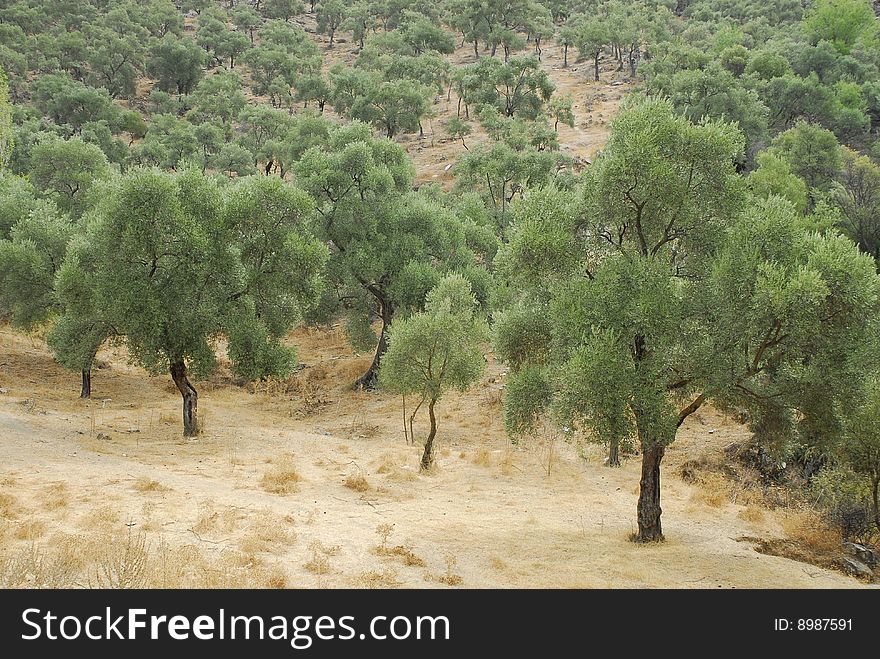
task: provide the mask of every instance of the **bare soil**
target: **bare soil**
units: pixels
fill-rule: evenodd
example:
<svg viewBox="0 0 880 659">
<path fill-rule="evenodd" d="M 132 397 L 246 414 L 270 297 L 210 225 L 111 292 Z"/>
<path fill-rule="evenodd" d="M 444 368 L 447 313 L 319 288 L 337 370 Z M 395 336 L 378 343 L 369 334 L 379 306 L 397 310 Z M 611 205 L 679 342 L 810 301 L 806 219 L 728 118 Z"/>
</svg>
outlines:
<svg viewBox="0 0 880 659">
<path fill-rule="evenodd" d="M 124 352 L 113 347 L 100 353 L 102 365 L 93 375 L 94 399 L 78 400 L 78 377 L 55 364 L 41 339 L 22 336 L 2 326 L 0 336 L 0 512 L 0 563 L 38 548 L 49 556 L 73 545 L 81 555 L 75 585 L 92 585 L 106 567 L 99 539 L 123 545 L 138 537 L 151 557 L 142 582 L 149 585 L 227 585 L 356 587 L 857 587 L 860 582 L 837 572 L 754 551 L 754 543 L 782 541 L 785 510 L 752 511 L 709 482 L 686 483 L 678 474 L 683 463 L 717 455 L 728 443 L 744 439 L 742 426 L 709 409 L 688 421 L 667 454 L 663 487 L 665 544 L 640 547 L 627 539 L 634 530 L 639 466 L 635 457 L 616 470 L 603 466 L 600 446 L 565 443 L 550 431 L 514 447 L 506 440 L 500 421 L 504 368 L 491 360 L 487 376 L 470 394 L 445 397 L 439 405 L 438 467 L 430 474 L 418 474 L 420 447 L 405 444 L 400 399 L 383 394 L 354 392 L 348 386 L 370 358 L 352 354 L 340 328 L 301 330 L 292 336 L 305 367 L 288 381 L 238 387 L 225 368 L 198 386 L 205 431 L 195 442 L 181 437 L 180 401 L 168 376 L 151 376 L 127 363 Z M 226 562 L 240 572 L 238 580 L 167 573 L 168 556 L 197 570 Z M 417 437 L 426 431 L 422 419 L 415 426 Z"/>
</svg>

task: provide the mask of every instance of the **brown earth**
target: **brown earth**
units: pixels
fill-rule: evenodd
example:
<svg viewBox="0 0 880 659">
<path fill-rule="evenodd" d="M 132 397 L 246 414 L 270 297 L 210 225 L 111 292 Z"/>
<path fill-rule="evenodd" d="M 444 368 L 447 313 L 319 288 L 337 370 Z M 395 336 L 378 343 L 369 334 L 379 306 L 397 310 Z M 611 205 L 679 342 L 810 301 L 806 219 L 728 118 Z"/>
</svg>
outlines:
<svg viewBox="0 0 880 659">
<path fill-rule="evenodd" d="M 464 587 L 856 587 L 860 582 L 836 572 L 756 551 L 740 538 L 782 539 L 785 510 L 755 512 L 709 481 L 689 485 L 677 475 L 682 463 L 718 455 L 722 447 L 745 436 L 744 428 L 709 409 L 689 420 L 668 452 L 663 485 L 665 544 L 641 547 L 627 540 L 634 529 L 639 460 L 629 459 L 620 470 L 604 467 L 599 446 L 565 443 L 550 432 L 515 447 L 508 444 L 499 421 L 503 368 L 491 360 L 486 378 L 467 395 L 451 395 L 440 403 L 438 468 L 428 476 L 417 473 L 419 447 L 404 443 L 401 400 L 379 393 L 358 393 L 347 388 L 369 357 L 352 355 L 340 330 L 301 330 L 292 336 L 305 367 L 291 380 L 247 388 L 236 386 L 225 368 L 198 386 L 205 433 L 195 441 L 182 439 L 178 399 L 168 376 L 151 377 L 127 363 L 121 349 L 105 349 L 93 378 L 94 399 L 79 401 L 77 376 L 55 365 L 41 340 L 0 329 L 0 544 L 0 580 L 21 557 L 38 550 L 57 571 L 61 555 L 76 554 L 74 585 L 102 585 L 102 575 L 119 569 L 120 550 L 142 541 L 146 565 L 138 583 L 153 585 L 361 586 Z M 416 421 L 417 437 L 425 432 L 424 422 Z"/>
</svg>

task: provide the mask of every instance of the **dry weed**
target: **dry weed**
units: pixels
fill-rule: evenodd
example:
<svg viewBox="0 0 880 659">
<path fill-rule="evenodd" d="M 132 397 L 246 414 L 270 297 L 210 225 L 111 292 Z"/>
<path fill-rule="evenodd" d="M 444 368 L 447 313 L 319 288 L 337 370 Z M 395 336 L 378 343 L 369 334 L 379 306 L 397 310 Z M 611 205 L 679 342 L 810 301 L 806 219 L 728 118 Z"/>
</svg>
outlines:
<svg viewBox="0 0 880 659">
<path fill-rule="evenodd" d="M 17 517 L 20 509 L 17 500 L 13 495 L 5 493 L 0 493 L 0 518 L 9 519 L 13 519 Z"/>
<path fill-rule="evenodd" d="M 276 515 L 269 513 L 250 526 L 247 533 L 239 545 L 243 552 L 250 554 L 275 552 L 281 550 L 292 543 L 295 539 L 295 534 L 288 527 L 290 522 Z"/>
<path fill-rule="evenodd" d="M 286 454 L 274 460 L 273 465 L 263 476 L 260 482 L 261 487 L 266 491 L 270 493 L 282 495 L 289 494 L 298 491 L 302 478 L 297 469 L 292 455 Z"/>
<path fill-rule="evenodd" d="M 397 572 L 392 569 L 385 569 L 381 571 L 367 571 L 360 574 L 355 580 L 357 586 L 361 588 L 373 589 L 386 588 L 395 588 L 401 585 Z"/>
<path fill-rule="evenodd" d="M 43 510 L 52 511 L 67 507 L 69 503 L 69 491 L 66 483 L 61 482 L 52 484 L 46 487 L 41 491 L 40 496 Z"/>
<path fill-rule="evenodd" d="M 151 492 L 163 492 L 171 489 L 157 481 L 158 480 L 151 479 L 145 476 L 141 476 L 135 479 L 132 487 L 135 491 L 144 493 Z"/>
<path fill-rule="evenodd" d="M 360 474 L 348 476 L 344 482 L 344 486 L 357 492 L 365 492 L 370 490 L 371 486 L 365 477 Z"/>
<path fill-rule="evenodd" d="M 192 531 L 199 535 L 217 532 L 224 533 L 229 533 L 235 530 L 239 516 L 237 511 L 234 507 L 227 506 L 220 510 L 215 509 L 210 503 L 201 505 L 199 516 L 196 522 L 192 527 Z"/>
<path fill-rule="evenodd" d="M 749 505 L 738 513 L 737 517 L 745 521 L 755 523 L 762 523 L 766 517 L 764 509 L 755 505 Z"/>
<path fill-rule="evenodd" d="M 24 540 L 33 541 L 43 536 L 46 531 L 46 524 L 40 520 L 31 518 L 22 521 L 17 524 L 13 533 L 14 537 L 19 540 Z"/>
<path fill-rule="evenodd" d="M 473 457 L 472 462 L 479 466 L 486 467 L 490 467 L 492 463 L 490 450 L 481 447 L 476 450 Z"/>
<path fill-rule="evenodd" d="M 315 539 L 309 546 L 309 549 L 312 553 L 310 560 L 303 565 L 304 568 L 315 574 L 321 575 L 328 574 L 331 570 L 329 559 L 330 556 L 334 556 L 338 554 L 341 548 L 339 545 L 327 546 Z"/>
</svg>

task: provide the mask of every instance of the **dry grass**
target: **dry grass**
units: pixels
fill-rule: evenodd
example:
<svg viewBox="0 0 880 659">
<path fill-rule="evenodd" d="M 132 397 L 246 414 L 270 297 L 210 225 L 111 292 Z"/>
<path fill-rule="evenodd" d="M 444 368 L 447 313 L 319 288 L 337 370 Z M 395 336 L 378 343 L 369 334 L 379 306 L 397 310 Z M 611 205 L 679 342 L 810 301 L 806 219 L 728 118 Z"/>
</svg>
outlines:
<svg viewBox="0 0 880 659">
<path fill-rule="evenodd" d="M 303 565 L 305 569 L 314 574 L 321 575 L 329 574 L 331 571 L 329 557 L 337 555 L 342 548 L 338 545 L 328 546 L 317 540 L 309 544 L 309 549 L 312 553 L 310 560 Z"/>
<path fill-rule="evenodd" d="M 444 560 L 446 564 L 446 572 L 442 574 L 438 574 L 426 573 L 424 577 L 426 581 L 435 581 L 451 587 L 459 586 L 463 584 L 463 578 L 454 571 L 457 564 L 457 558 L 452 553 L 445 555 Z"/>
<path fill-rule="evenodd" d="M 756 505 L 749 505 L 738 513 L 737 517 L 742 520 L 758 524 L 764 522 L 766 518 L 766 514 L 763 508 Z"/>
<path fill-rule="evenodd" d="M 170 489 L 159 482 L 159 481 L 143 476 L 136 478 L 132 486 L 135 491 L 143 493 L 158 492 L 168 491 Z"/>
<path fill-rule="evenodd" d="M 788 510 L 780 520 L 786 537 L 782 539 L 742 538 L 755 543 L 755 549 L 759 552 L 775 556 L 779 556 L 829 569 L 842 569 L 840 560 L 842 537 L 839 531 L 829 526 L 814 511 L 804 510 Z"/>
<path fill-rule="evenodd" d="M 41 538 L 46 532 L 46 525 L 43 521 L 31 518 L 20 522 L 16 525 L 13 533 L 13 537 L 19 540 L 23 540 L 32 541 Z"/>
<path fill-rule="evenodd" d="M 379 571 L 368 571 L 361 573 L 355 580 L 356 587 L 371 589 L 390 588 L 394 588 L 398 587 L 402 584 L 398 577 L 397 571 L 392 569 L 386 569 Z"/>
<path fill-rule="evenodd" d="M 20 511 L 20 507 L 15 496 L 7 493 L 0 493 L 0 518 L 7 519 L 13 519 L 17 517 Z"/>
<path fill-rule="evenodd" d="M 385 556 L 399 558 L 404 565 L 410 567 L 424 567 L 427 565 L 424 559 L 415 554 L 409 547 L 402 545 L 398 545 L 387 549 L 384 553 Z"/>
<path fill-rule="evenodd" d="M 103 550 L 97 563 L 94 568 L 88 585 L 99 588 L 130 589 L 147 587 L 148 579 L 149 550 L 145 534 L 129 531 L 124 538 L 113 538 L 103 544 Z"/>
<path fill-rule="evenodd" d="M 472 460 L 473 463 L 479 466 L 486 467 L 490 467 L 492 463 L 490 450 L 481 447 L 475 450 Z"/>
<path fill-rule="evenodd" d="M 508 569 L 508 564 L 501 558 L 496 556 L 490 557 L 489 563 L 492 568 L 497 571 L 504 571 Z"/>
<path fill-rule="evenodd" d="M 40 495 L 43 510 L 52 511 L 65 508 L 69 505 L 69 491 L 66 483 L 61 482 L 52 484 L 43 489 Z"/>
<path fill-rule="evenodd" d="M 357 492 L 367 492 L 372 488 L 364 475 L 358 474 L 356 475 L 351 475 L 346 478 L 343 484 L 346 487 Z"/>
<path fill-rule="evenodd" d="M 249 554 L 279 552 L 288 548 L 295 540 L 295 534 L 291 528 L 293 521 L 290 517 L 284 518 L 267 512 L 263 517 L 250 526 L 244 538 L 240 541 L 239 546 L 242 551 Z"/>
<path fill-rule="evenodd" d="M 502 456 L 499 464 L 502 475 L 509 476 L 513 474 L 515 470 L 519 469 L 515 463 L 514 458 L 514 453 L 511 449 L 506 449 Z"/>
<path fill-rule="evenodd" d="M 289 454 L 285 454 L 273 460 L 273 465 L 263 476 L 260 482 L 260 486 L 267 492 L 275 494 L 284 495 L 297 492 L 302 478 L 297 470 L 293 456 Z"/>
<path fill-rule="evenodd" d="M 713 508 L 719 508 L 727 504 L 731 500 L 730 489 L 730 483 L 723 475 L 713 472 L 701 472 L 696 478 L 695 489 L 692 495 L 692 499 Z"/>
<path fill-rule="evenodd" d="M 782 518 L 781 522 L 784 533 L 791 540 L 815 552 L 822 554 L 838 554 L 843 540 L 839 530 L 830 526 L 814 511 L 793 511 Z"/>
<path fill-rule="evenodd" d="M 221 533 L 232 533 L 236 528 L 239 515 L 235 508 L 227 506 L 220 510 L 215 509 L 211 504 L 203 504 L 196 522 L 191 528 L 195 533 L 200 535 L 220 532 Z"/>
</svg>

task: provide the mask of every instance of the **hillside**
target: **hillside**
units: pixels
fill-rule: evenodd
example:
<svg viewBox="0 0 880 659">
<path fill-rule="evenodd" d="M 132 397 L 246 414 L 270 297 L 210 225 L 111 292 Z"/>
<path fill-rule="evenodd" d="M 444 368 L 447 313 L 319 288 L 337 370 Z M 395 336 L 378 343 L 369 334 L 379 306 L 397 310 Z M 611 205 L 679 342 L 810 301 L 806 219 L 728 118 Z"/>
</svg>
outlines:
<svg viewBox="0 0 880 659">
<path fill-rule="evenodd" d="M 406 446 L 399 426 L 400 400 L 383 394 L 353 392 L 345 385 L 365 365 L 335 332 L 301 331 L 295 335 L 305 367 L 295 378 L 294 390 L 268 389 L 253 393 L 231 384 L 222 373 L 201 385 L 205 432 L 196 442 L 179 437 L 179 404 L 166 377 L 150 377 L 128 365 L 118 351 L 102 351 L 93 401 L 78 401 L 76 377 L 56 366 L 40 340 L 27 338 L 0 329 L 0 428 L 2 432 L 2 543 L 4 559 L 28 554 L 34 546 L 48 557 L 38 578 L 64 578 L 71 566 L 86 567 L 76 580 L 95 580 L 98 566 L 116 565 L 129 536 L 143 538 L 150 557 L 142 576 L 148 585 L 332 587 L 444 586 L 487 587 L 664 587 L 681 588 L 856 587 L 859 582 L 840 573 L 755 551 L 742 537 L 780 538 L 792 511 L 734 504 L 717 483 L 692 485 L 681 480 L 678 467 L 687 460 L 720 455 L 723 447 L 748 435 L 741 426 L 709 410 L 689 421 L 671 448 L 664 476 L 664 510 L 668 539 L 662 546 L 644 547 L 631 543 L 639 460 L 630 458 L 620 470 L 603 467 L 601 451 L 588 446 L 581 452 L 550 435 L 512 448 L 492 411 L 499 407 L 501 368 L 495 364 L 474 391 L 442 402 L 439 468 L 428 476 L 417 474 L 419 447 Z M 382 542 L 377 527 L 394 525 L 387 538 L 388 556 L 374 551 Z"/>
<path fill-rule="evenodd" d="M 880 138 L 880 19 L 869 0 L 633 0 L 359 0 L 75 0 L 15 0 L 0 7 L 0 555 L 0 587 L 535 588 L 858 588 L 878 584 L 880 538 Z"/>
</svg>

